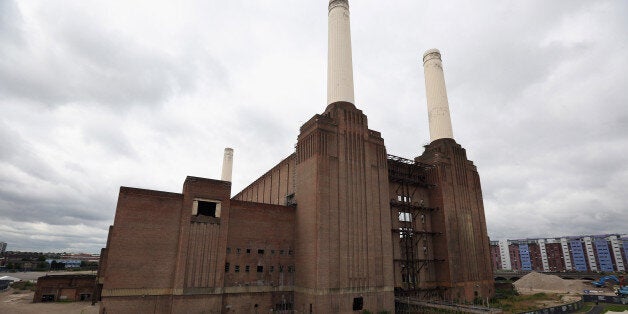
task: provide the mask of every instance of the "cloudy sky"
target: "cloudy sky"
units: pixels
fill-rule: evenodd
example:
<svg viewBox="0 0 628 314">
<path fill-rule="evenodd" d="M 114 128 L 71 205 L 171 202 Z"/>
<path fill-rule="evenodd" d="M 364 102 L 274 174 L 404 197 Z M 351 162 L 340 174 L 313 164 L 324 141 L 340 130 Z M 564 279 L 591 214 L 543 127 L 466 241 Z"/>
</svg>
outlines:
<svg viewBox="0 0 628 314">
<path fill-rule="evenodd" d="M 327 1 L 280 0 L 180 1 L 27 1 L 0 0 L 0 241 L 9 242 L 9 250 L 98 252 L 105 244 L 108 226 L 113 223 L 118 190 L 122 185 L 180 193 L 186 175 L 219 178 L 224 147 L 234 147 L 234 194 L 293 151 L 299 126 L 326 107 Z M 426 49 L 437 48 L 442 52 L 455 137 L 478 167 L 482 182 L 489 234 L 495 239 L 628 232 L 628 1 L 547 1 L 481 1 L 351 0 L 356 105 L 368 115 L 370 128 L 382 132 L 389 153 L 409 158 L 419 155 L 429 140 L 421 56 Z"/>
</svg>

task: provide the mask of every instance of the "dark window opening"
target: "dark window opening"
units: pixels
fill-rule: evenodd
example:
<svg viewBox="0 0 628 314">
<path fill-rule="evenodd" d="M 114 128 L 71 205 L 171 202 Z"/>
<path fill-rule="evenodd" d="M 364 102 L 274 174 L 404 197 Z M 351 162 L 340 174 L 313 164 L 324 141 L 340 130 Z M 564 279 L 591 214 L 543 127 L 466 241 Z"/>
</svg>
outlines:
<svg viewBox="0 0 628 314">
<path fill-rule="evenodd" d="M 363 310 L 363 297 L 358 297 L 353 299 L 353 311 Z"/>
<path fill-rule="evenodd" d="M 251 249 L 249 248 L 247 248 L 246 251 L 247 254 L 250 254 L 251 253 Z"/>
<path fill-rule="evenodd" d="M 283 272 L 283 267 L 281 264 L 279 267 L 279 271 L 280 273 Z"/>
<path fill-rule="evenodd" d="M 257 252 L 259 254 L 264 254 L 265 250 L 263 249 L 258 249 Z"/>
<path fill-rule="evenodd" d="M 293 251 L 291 250 L 289 250 L 288 254 L 291 255 L 293 255 Z"/>
<path fill-rule="evenodd" d="M 251 266 L 247 265 L 245 267 L 245 272 L 250 272 L 250 267 Z"/>
<path fill-rule="evenodd" d="M 231 249 L 232 248 L 228 247 L 227 246 L 226 253 L 231 253 Z"/>
<path fill-rule="evenodd" d="M 263 271 L 263 266 L 257 266 L 257 271 L 258 273 L 262 273 Z"/>
<path fill-rule="evenodd" d="M 229 272 L 230 267 L 230 263 L 226 263 L 225 266 L 225 272 Z"/>
<path fill-rule="evenodd" d="M 54 302 L 55 298 L 55 295 L 54 294 L 50 294 L 48 295 L 42 295 L 42 302 Z"/>
<path fill-rule="evenodd" d="M 217 217 L 216 215 L 216 211 L 217 203 L 213 202 L 203 201 L 198 201 L 197 214 L 197 216 L 202 216 Z"/>
<path fill-rule="evenodd" d="M 235 266 L 235 271 L 236 273 L 240 271 L 240 266 L 238 265 Z"/>
<path fill-rule="evenodd" d="M 285 251 L 284 250 L 280 250 L 280 255 L 285 255 Z"/>
<path fill-rule="evenodd" d="M 89 294 L 80 294 L 80 301 L 86 301 L 91 299 L 91 295 Z"/>
<path fill-rule="evenodd" d="M 274 266 L 270 266 L 269 272 L 272 272 L 270 273 L 274 272 Z"/>
</svg>

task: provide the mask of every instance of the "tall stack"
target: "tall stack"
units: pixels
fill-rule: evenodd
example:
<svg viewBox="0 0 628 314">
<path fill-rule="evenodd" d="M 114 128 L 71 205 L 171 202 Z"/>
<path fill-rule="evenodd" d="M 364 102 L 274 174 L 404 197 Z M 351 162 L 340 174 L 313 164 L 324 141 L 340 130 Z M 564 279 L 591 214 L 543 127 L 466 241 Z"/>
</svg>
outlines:
<svg viewBox="0 0 628 314">
<path fill-rule="evenodd" d="M 431 142 L 444 138 L 453 138 L 453 134 L 447 95 L 442 64 L 441 53 L 436 49 L 430 49 L 424 54 L 423 58 L 425 78 L 430 134 Z"/>
<path fill-rule="evenodd" d="M 368 129 L 367 117 L 354 104 L 350 30 L 349 25 L 349 3 L 345 0 L 331 0 L 329 4 L 329 40 L 328 105 L 323 115 L 316 115 L 302 126 L 297 142 L 296 161 L 295 263 L 299 268 L 295 273 L 294 302 L 295 309 L 307 313 L 351 313 L 365 309 L 376 312 L 394 310 L 394 279 L 386 151 L 380 133 Z"/>
</svg>

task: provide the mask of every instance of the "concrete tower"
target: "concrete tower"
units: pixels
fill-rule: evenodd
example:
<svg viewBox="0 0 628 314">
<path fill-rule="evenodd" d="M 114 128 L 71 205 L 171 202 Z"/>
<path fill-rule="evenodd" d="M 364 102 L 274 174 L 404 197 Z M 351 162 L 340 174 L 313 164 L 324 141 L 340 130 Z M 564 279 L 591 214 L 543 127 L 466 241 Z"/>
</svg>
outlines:
<svg viewBox="0 0 628 314">
<path fill-rule="evenodd" d="M 368 129 L 367 116 L 354 106 L 349 24 L 349 8 L 347 0 L 332 0 L 329 4 L 329 60 L 328 105 L 324 113 L 315 115 L 301 127 L 296 150 L 296 174 L 295 263 L 298 267 L 295 278 L 294 299 L 295 310 L 306 313 L 352 313 L 366 309 L 374 312 L 394 310 L 394 280 L 386 150 L 380 133 Z"/>
<path fill-rule="evenodd" d="M 341 101 L 348 102 L 354 104 L 354 92 L 352 62 L 352 58 L 349 5 L 347 0 L 330 0 L 329 4 L 328 25 L 328 104 Z"/>
<path fill-rule="evenodd" d="M 222 171 L 221 180 L 223 181 L 227 181 L 231 182 L 232 180 L 233 158 L 233 149 L 231 148 L 225 148 L 224 153 Z"/>
<path fill-rule="evenodd" d="M 425 78 L 426 91 L 431 142 L 443 138 L 453 138 L 453 134 L 447 95 L 442 64 L 441 53 L 436 49 L 430 49 L 424 54 L 423 58 Z"/>
</svg>

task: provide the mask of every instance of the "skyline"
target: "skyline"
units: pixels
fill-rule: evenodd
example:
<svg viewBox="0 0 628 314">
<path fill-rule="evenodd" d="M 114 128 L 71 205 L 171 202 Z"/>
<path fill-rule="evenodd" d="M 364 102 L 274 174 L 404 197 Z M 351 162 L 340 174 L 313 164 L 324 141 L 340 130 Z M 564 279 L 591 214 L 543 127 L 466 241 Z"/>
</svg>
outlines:
<svg viewBox="0 0 628 314">
<path fill-rule="evenodd" d="M 0 1 L 0 151 L 0 241 L 9 243 L 10 250 L 98 252 L 105 242 L 114 215 L 119 186 L 125 186 L 179 193 L 186 175 L 219 179 L 224 147 L 234 147 L 232 196 L 293 152 L 299 126 L 326 107 L 327 3 L 222 1 L 171 3 L 164 1 L 135 1 L 127 3 L 61 1 L 56 3 Z M 550 237 L 572 234 L 628 233 L 627 201 L 628 171 L 624 156 L 628 153 L 628 96 L 625 90 L 628 74 L 627 4 L 620 1 L 533 1 L 511 4 L 482 1 L 472 3 L 427 1 L 420 4 L 407 0 L 383 7 L 379 1 L 351 1 L 353 63 L 356 106 L 369 117 L 369 128 L 382 133 L 388 153 L 410 159 L 421 154 L 429 139 L 422 56 L 431 47 L 441 50 L 454 136 L 478 169 L 482 185 L 488 232 L 492 239 Z"/>
</svg>

